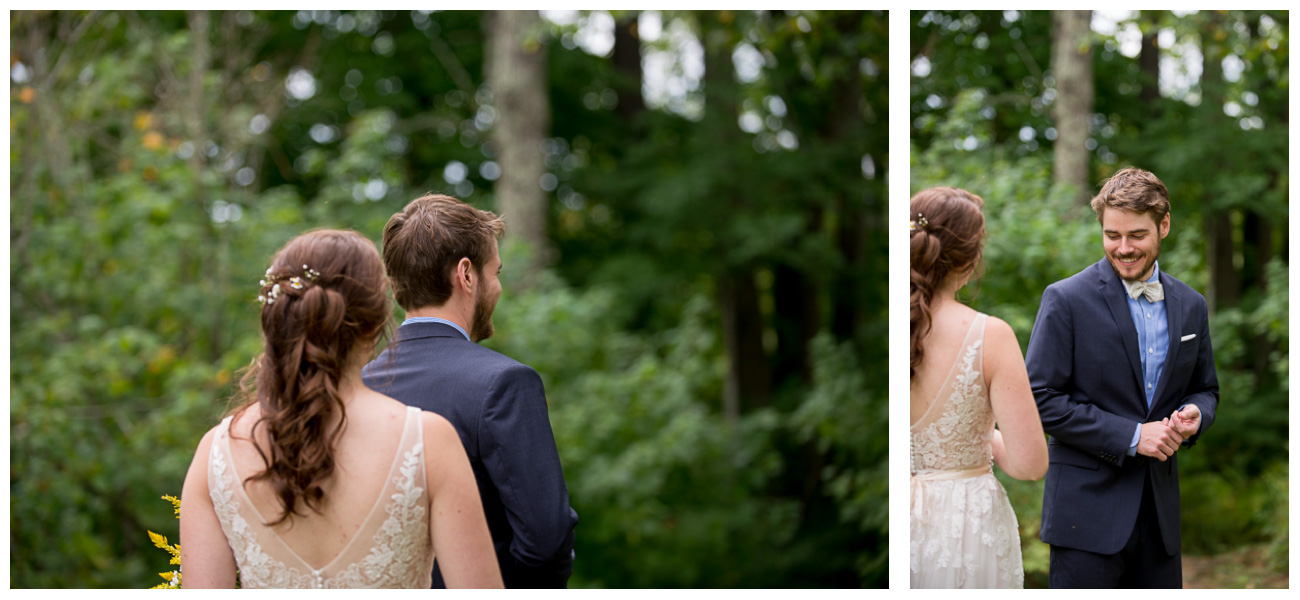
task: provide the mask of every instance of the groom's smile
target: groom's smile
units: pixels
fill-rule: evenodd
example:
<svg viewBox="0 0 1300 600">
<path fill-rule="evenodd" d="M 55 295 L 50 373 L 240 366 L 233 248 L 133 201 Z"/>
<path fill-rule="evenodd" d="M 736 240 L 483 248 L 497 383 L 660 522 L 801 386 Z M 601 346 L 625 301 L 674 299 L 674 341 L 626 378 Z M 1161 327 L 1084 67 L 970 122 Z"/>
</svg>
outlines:
<svg viewBox="0 0 1300 600">
<path fill-rule="evenodd" d="M 1102 218 L 1103 242 L 1106 257 L 1112 267 L 1122 279 L 1132 281 L 1144 280 L 1150 277 L 1154 264 L 1160 253 L 1161 241 L 1169 233 L 1169 214 L 1165 215 L 1159 225 L 1150 214 L 1110 208 L 1106 208 Z"/>
</svg>

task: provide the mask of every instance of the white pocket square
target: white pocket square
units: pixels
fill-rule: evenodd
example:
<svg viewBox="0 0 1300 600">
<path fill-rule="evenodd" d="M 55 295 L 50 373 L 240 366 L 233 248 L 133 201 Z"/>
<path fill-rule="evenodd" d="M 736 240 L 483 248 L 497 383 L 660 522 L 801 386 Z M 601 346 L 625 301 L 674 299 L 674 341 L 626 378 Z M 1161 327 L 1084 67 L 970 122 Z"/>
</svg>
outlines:
<svg viewBox="0 0 1300 600">
<path fill-rule="evenodd" d="M 1196 334 L 1193 333 L 1186 336 L 1181 337 L 1180 339 L 1180 343 L 1188 341 L 1196 337 Z"/>
</svg>

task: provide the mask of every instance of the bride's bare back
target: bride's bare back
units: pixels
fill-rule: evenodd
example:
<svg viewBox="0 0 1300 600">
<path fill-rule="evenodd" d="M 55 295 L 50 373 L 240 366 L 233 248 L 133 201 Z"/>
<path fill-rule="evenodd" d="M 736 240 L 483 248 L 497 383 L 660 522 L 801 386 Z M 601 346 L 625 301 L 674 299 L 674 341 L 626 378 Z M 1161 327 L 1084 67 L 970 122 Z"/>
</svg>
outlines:
<svg viewBox="0 0 1300 600">
<path fill-rule="evenodd" d="M 320 514 L 300 506 L 299 515 L 272 527 L 264 525 L 279 516 L 281 504 L 269 481 L 242 482 L 265 467 L 253 443 L 267 447 L 265 429 L 259 427 L 251 441 L 249 434 L 259 415 L 256 405 L 212 429 L 200 443 L 186 480 L 181 515 L 182 550 L 186 587 L 234 587 L 236 566 L 246 587 L 429 587 L 434 555 L 438 558 L 447 587 L 501 587 L 501 578 L 472 472 L 457 432 L 444 417 L 411 408 L 361 386 L 352 393 L 343 393 L 348 422 L 334 448 L 335 470 L 325 484 Z"/>
<path fill-rule="evenodd" d="M 956 302 L 948 301 L 932 305 L 930 330 L 921 343 L 924 357 L 911 382 L 910 424 L 915 424 L 925 414 L 945 383 L 952 366 L 958 360 L 958 354 L 962 351 L 961 344 L 977 314 L 975 310 Z"/>
<path fill-rule="evenodd" d="M 334 450 L 335 472 L 325 483 L 321 514 L 317 514 L 299 503 L 299 515 L 272 527 L 277 536 L 306 562 L 317 568 L 323 567 L 340 554 L 355 536 L 374 508 L 385 504 L 379 496 L 387 482 L 401 442 L 406 419 L 406 406 L 390 398 L 367 390 L 366 398 L 358 398 L 347 415 L 347 424 Z M 230 448 L 234 470 L 242 481 L 264 469 L 264 464 L 250 437 L 252 426 L 260 416 L 259 406 L 253 405 L 231 423 Z M 281 503 L 270 481 L 248 481 L 243 488 L 257 512 L 270 522 L 280 515 Z M 264 451 L 268 448 L 266 426 L 256 428 L 257 441 Z"/>
<path fill-rule="evenodd" d="M 995 462 L 1011 476 L 1019 479 L 1038 480 L 1045 474 L 1048 460 L 1045 440 L 1019 344 L 1011 327 L 999 318 L 988 317 L 983 346 L 983 374 L 997 427 L 992 443 Z M 936 400 L 963 348 L 962 343 L 978 313 L 973 309 L 950 297 L 936 299 L 931 305 L 931 330 L 922 340 L 923 358 L 911 383 L 910 424 L 916 424 Z"/>
</svg>

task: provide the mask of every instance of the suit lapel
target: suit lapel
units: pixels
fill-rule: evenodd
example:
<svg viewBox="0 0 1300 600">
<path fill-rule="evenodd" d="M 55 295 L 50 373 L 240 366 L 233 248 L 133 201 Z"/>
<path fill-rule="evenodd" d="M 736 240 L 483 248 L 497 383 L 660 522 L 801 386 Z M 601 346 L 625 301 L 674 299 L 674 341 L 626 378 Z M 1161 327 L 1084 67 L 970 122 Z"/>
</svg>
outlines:
<svg viewBox="0 0 1300 600">
<path fill-rule="evenodd" d="M 1130 364 L 1133 381 L 1139 393 L 1138 400 L 1145 409 L 1145 396 L 1142 392 L 1142 374 L 1139 353 L 1138 337 L 1127 302 L 1124 287 L 1105 258 L 1097 264 L 1100 274 L 1100 292 L 1110 310 L 1120 334 L 1125 353 Z"/>
<path fill-rule="evenodd" d="M 1151 410 L 1154 411 L 1156 406 L 1160 404 L 1176 363 L 1177 353 L 1181 350 L 1182 320 L 1182 299 L 1176 287 L 1170 285 L 1169 278 L 1162 270 L 1160 278 L 1165 294 L 1165 311 L 1167 320 L 1168 348 L 1152 404 Z"/>
</svg>

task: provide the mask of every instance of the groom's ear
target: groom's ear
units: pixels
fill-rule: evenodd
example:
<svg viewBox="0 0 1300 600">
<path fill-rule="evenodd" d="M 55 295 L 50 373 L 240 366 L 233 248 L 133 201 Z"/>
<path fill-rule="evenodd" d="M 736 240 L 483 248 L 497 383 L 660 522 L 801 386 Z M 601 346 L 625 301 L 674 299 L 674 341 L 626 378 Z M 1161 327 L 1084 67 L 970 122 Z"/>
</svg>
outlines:
<svg viewBox="0 0 1300 600">
<path fill-rule="evenodd" d="M 1162 219 L 1158 227 L 1160 231 L 1160 238 L 1164 240 L 1170 231 L 1170 213 L 1166 213 Z"/>
<path fill-rule="evenodd" d="M 475 271 L 471 260 L 467 257 L 463 257 L 457 264 L 455 275 L 456 280 L 455 285 L 462 288 L 468 293 L 472 293 L 472 288 L 474 284 Z"/>
</svg>

